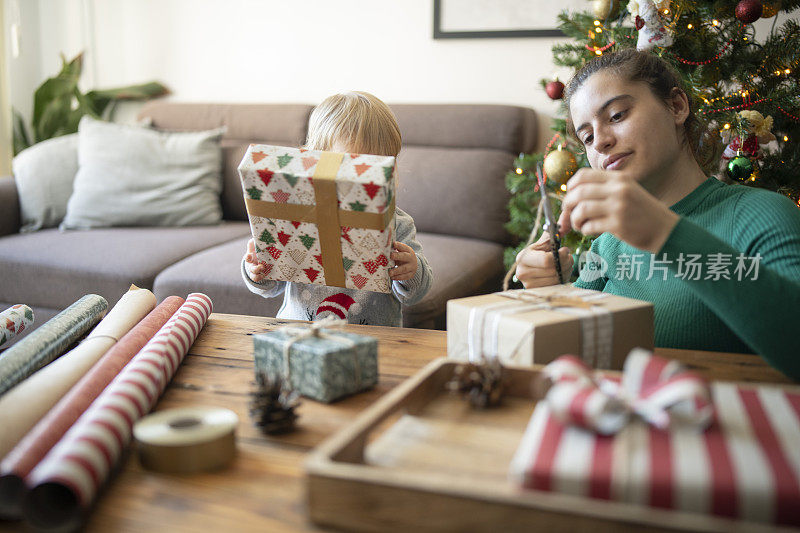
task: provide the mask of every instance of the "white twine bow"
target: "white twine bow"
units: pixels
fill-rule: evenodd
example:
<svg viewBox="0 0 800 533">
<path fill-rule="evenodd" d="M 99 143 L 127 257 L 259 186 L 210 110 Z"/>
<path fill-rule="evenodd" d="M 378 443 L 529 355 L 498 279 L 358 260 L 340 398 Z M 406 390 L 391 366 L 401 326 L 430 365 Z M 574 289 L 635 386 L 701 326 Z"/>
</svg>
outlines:
<svg viewBox="0 0 800 533">
<path fill-rule="evenodd" d="M 710 388 L 705 380 L 686 370 L 677 362 L 658 357 L 643 349 L 637 348 L 630 352 L 625 362 L 621 382 L 594 371 L 577 357 L 568 355 L 562 356 L 546 366 L 542 372 L 552 383 L 545 399 L 553 414 L 565 423 L 584 427 L 605 435 L 613 434 L 625 427 L 633 415 L 662 430 L 676 424 L 690 425 L 702 430 L 710 423 L 713 413 Z"/>
<path fill-rule="evenodd" d="M 276 331 L 281 331 L 292 337 L 284 344 L 283 351 L 283 356 L 285 371 L 285 378 L 288 385 L 292 387 L 291 376 L 290 351 L 293 344 L 302 340 L 314 337 L 318 338 L 338 341 L 343 343 L 348 347 L 353 347 L 356 343 L 352 340 L 344 336 L 327 333 L 323 328 L 328 328 L 341 327 L 347 324 L 346 320 L 336 318 L 331 315 L 321 320 L 307 324 L 297 325 L 288 325 L 280 328 Z M 353 357 L 355 378 L 357 387 L 360 387 L 361 381 L 361 370 L 357 355 L 354 350 Z"/>
</svg>

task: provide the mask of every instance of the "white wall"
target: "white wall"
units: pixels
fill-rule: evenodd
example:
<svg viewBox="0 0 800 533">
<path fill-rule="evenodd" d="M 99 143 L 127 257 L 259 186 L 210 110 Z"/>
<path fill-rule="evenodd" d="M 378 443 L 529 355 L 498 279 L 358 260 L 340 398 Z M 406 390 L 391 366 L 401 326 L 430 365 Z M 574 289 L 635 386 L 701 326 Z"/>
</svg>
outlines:
<svg viewBox="0 0 800 533">
<path fill-rule="evenodd" d="M 555 73 L 550 48 L 554 41 L 549 38 L 442 40 L 432 39 L 432 0 L 18 0 L 22 14 L 26 56 L 13 65 L 12 102 L 29 117 L 33 90 L 43 79 L 59 70 L 59 51 L 70 57 L 82 49 L 87 49 L 83 86 L 107 87 L 158 80 L 170 87 L 175 101 L 285 102 L 315 103 L 335 92 L 350 89 L 367 90 L 390 102 L 437 102 L 504 103 L 533 107 L 545 115 L 555 114 L 558 105 L 548 99 L 537 82 Z"/>
<path fill-rule="evenodd" d="M 87 50 L 82 86 L 107 88 L 159 79 L 173 91 L 173 99 L 181 101 L 315 103 L 335 92 L 350 89 L 367 90 L 390 102 L 434 102 L 501 103 L 533 107 L 544 117 L 557 114 L 558 104 L 548 99 L 538 81 L 557 73 L 568 79 L 569 70 L 558 70 L 552 63 L 552 38 L 432 40 L 432 0 L 3 0 L 18 5 L 22 20 L 22 56 L 10 63 L 12 104 L 29 117 L 34 88 L 60 67 L 59 52 L 71 57 L 81 50 Z M 767 33 L 771 19 L 756 24 L 760 35 Z M 549 140 L 547 121 L 542 122 L 542 144 Z M 530 0 L 532 10 L 543 0 Z"/>
</svg>

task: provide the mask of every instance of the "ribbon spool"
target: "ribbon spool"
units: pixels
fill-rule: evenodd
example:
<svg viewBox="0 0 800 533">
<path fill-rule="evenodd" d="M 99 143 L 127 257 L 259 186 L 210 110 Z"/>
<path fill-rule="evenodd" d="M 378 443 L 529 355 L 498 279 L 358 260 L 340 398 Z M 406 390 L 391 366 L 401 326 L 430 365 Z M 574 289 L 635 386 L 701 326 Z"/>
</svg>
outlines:
<svg viewBox="0 0 800 533">
<path fill-rule="evenodd" d="M 170 409 L 155 413 L 143 418 L 134 425 L 133 434 L 137 444 L 141 463 L 145 468 L 159 472 L 185 474 L 220 468 L 227 465 L 235 456 L 235 429 L 238 423 L 238 417 L 233 411 L 222 408 L 201 406 Z"/>
</svg>

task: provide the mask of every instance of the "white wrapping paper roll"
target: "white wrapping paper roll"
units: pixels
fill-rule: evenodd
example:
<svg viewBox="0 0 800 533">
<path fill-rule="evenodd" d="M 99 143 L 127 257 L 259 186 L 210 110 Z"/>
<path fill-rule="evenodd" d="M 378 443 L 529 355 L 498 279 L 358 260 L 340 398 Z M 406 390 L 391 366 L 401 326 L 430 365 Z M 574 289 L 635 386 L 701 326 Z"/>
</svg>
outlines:
<svg viewBox="0 0 800 533">
<path fill-rule="evenodd" d="M 114 307 L 86 338 L 75 348 L 16 385 L 0 398 L 0 449 L 0 458 L 6 455 L 24 436 L 114 344 L 155 307 L 156 299 L 151 291 L 132 286 Z"/>
<path fill-rule="evenodd" d="M 176 473 L 190 473 L 219 468 L 228 464 L 235 456 L 235 430 L 238 423 L 238 417 L 233 411 L 223 408 L 199 406 L 192 406 L 161 411 L 147 416 L 136 423 L 133 431 L 142 465 L 149 469 L 161 472 Z"/>
</svg>

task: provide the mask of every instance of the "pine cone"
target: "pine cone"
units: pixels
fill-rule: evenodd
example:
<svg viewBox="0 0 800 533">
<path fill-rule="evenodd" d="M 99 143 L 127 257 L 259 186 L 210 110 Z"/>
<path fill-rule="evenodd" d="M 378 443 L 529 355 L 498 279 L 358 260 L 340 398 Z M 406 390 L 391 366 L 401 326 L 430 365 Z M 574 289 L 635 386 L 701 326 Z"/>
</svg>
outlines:
<svg viewBox="0 0 800 533">
<path fill-rule="evenodd" d="M 463 393 L 473 407 L 480 408 L 492 407 L 500 404 L 505 386 L 505 375 L 504 368 L 498 358 L 493 358 L 480 364 L 470 363 L 458 365 L 455 369 L 454 376 L 447 385 L 450 390 Z"/>
<path fill-rule="evenodd" d="M 251 393 L 250 414 L 255 420 L 255 424 L 260 427 L 262 432 L 269 435 L 281 434 L 292 431 L 297 417 L 295 409 L 299 404 L 299 395 L 288 386 L 279 378 L 273 380 L 265 372 L 261 371 L 256 373 L 256 389 Z"/>
</svg>

